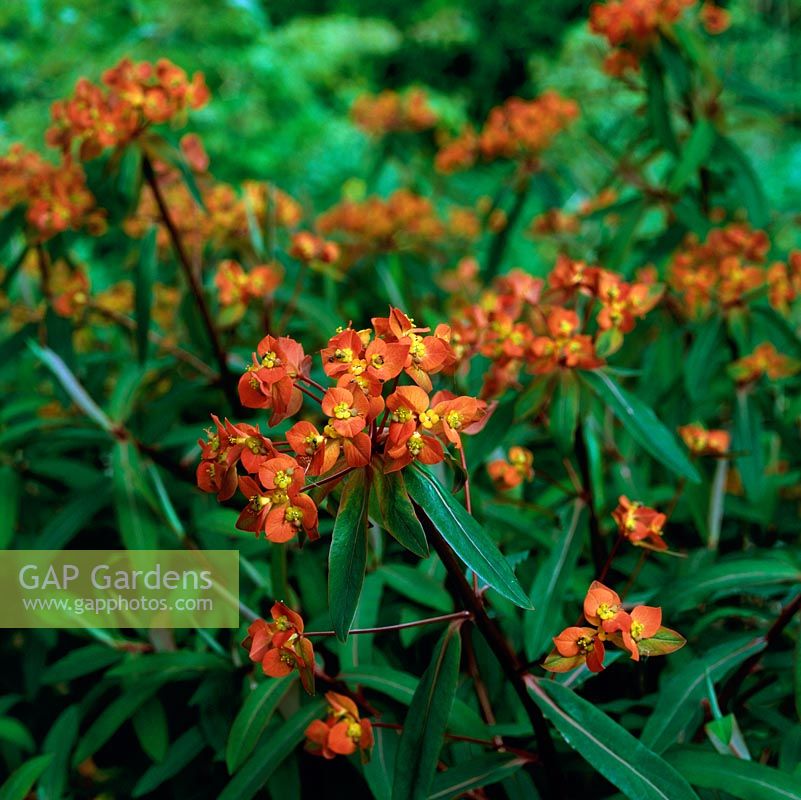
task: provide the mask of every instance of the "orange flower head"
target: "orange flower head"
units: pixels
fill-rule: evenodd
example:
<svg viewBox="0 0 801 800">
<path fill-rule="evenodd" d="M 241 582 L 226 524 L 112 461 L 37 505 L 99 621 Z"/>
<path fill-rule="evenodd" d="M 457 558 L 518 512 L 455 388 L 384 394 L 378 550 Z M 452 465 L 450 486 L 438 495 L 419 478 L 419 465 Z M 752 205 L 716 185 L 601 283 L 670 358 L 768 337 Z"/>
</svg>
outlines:
<svg viewBox="0 0 801 800">
<path fill-rule="evenodd" d="M 665 515 L 636 501 L 631 501 L 625 496 L 620 496 L 618 507 L 613 511 L 612 515 L 618 526 L 619 532 L 633 544 L 657 550 L 666 550 L 667 546 L 663 539 L 663 527 L 666 520 Z"/>
<path fill-rule="evenodd" d="M 679 427 L 679 433 L 687 446 L 693 454 L 701 456 L 721 456 L 726 454 L 729 450 L 731 437 L 728 431 L 722 430 L 708 430 L 699 425 L 692 424 Z"/>
</svg>

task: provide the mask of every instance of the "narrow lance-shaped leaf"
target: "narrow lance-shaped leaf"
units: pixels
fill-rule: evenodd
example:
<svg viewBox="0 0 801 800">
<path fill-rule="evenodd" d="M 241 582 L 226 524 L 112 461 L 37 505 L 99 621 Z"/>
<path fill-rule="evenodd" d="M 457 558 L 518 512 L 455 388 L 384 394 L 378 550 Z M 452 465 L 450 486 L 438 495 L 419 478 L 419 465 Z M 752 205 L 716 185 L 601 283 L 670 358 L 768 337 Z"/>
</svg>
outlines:
<svg viewBox="0 0 801 800">
<path fill-rule="evenodd" d="M 80 710 L 77 704 L 67 708 L 56 720 L 48 732 L 44 740 L 43 749 L 44 753 L 51 754 L 53 758 L 39 780 L 38 789 L 40 800 L 60 800 L 64 793 L 70 767 L 70 756 L 78 734 L 80 718 Z"/>
<path fill-rule="evenodd" d="M 464 508 L 428 471 L 414 466 L 405 473 L 406 486 L 412 499 L 419 508 L 419 513 L 425 513 L 448 544 L 462 561 L 486 584 L 520 607 L 529 608 L 529 602 L 510 566 L 492 539 L 483 528 Z"/>
<path fill-rule="evenodd" d="M 338 638 L 343 641 L 347 638 L 356 610 L 364 579 L 367 556 L 367 510 L 369 487 L 366 470 L 356 470 L 346 479 L 334 527 L 329 554 L 329 605 L 333 628 Z"/>
<path fill-rule="evenodd" d="M 456 689 L 461 649 L 460 624 L 453 624 L 448 627 L 434 651 L 433 657 L 417 688 L 406 716 L 396 759 L 392 796 L 392 800 L 423 800 L 427 798 L 434 775 Z"/>
<path fill-rule="evenodd" d="M 0 800 L 24 800 L 37 780 L 48 767 L 53 758 L 53 754 L 46 754 L 28 760 L 15 770 L 0 788 Z"/>
<path fill-rule="evenodd" d="M 192 727 L 176 739 L 172 744 L 161 762 L 153 765 L 143 774 L 134 787 L 132 797 L 138 797 L 145 796 L 177 774 L 193 760 L 205 747 L 206 743 L 198 727 Z"/>
<path fill-rule="evenodd" d="M 582 371 L 581 377 L 622 423 L 633 439 L 657 460 L 676 473 L 694 483 L 700 482 L 700 476 L 695 468 L 679 445 L 675 437 L 656 416 L 652 409 L 637 398 L 624 390 L 604 371 Z"/>
<path fill-rule="evenodd" d="M 467 792 L 494 784 L 508 778 L 526 763 L 522 758 L 505 754 L 498 754 L 478 757 L 452 767 L 443 772 L 437 773 L 432 783 L 429 800 L 446 800 L 463 796 Z"/>
<path fill-rule="evenodd" d="M 381 515 L 381 525 L 404 547 L 424 559 L 429 553 L 428 545 L 421 525 L 414 513 L 414 509 L 407 493 L 403 475 L 400 471 L 385 474 L 378 469 L 374 474 L 373 490 L 376 494 Z"/>
<path fill-rule="evenodd" d="M 296 679 L 297 675 L 293 674 L 282 678 L 266 680 L 258 685 L 248 696 L 235 718 L 230 731 L 226 748 L 226 763 L 229 773 L 234 773 L 250 754 L 258 742 L 261 735 L 266 728 L 279 704 Z"/>
<path fill-rule="evenodd" d="M 724 787 L 727 795 L 744 800 L 801 800 L 801 784 L 798 777 L 760 763 L 711 752 L 702 748 L 689 746 L 670 751 L 664 756 L 690 783 L 703 789 L 718 790 Z"/>
<path fill-rule="evenodd" d="M 632 800 L 698 800 L 697 796 L 685 779 L 666 762 L 595 706 L 556 681 L 540 681 L 532 677 L 527 680 L 530 694 L 546 716 L 556 727 L 567 743 L 573 748 L 595 769 Z"/>
<path fill-rule="evenodd" d="M 141 241 L 139 259 L 136 272 L 135 287 L 136 337 L 138 358 L 140 363 L 146 363 L 148 352 L 148 346 L 151 318 L 152 297 L 157 265 L 156 227 L 152 226 Z"/>
</svg>

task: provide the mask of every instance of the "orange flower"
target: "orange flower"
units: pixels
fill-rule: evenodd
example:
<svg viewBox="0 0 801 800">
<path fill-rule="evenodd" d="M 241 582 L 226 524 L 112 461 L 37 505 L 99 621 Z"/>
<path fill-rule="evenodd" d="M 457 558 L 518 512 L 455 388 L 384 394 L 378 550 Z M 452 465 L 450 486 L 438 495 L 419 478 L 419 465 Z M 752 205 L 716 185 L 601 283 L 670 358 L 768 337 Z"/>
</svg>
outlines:
<svg viewBox="0 0 801 800">
<path fill-rule="evenodd" d="M 801 367 L 801 362 L 778 352 L 772 343 L 762 343 L 751 354 L 741 358 L 730 365 L 729 370 L 738 383 L 747 383 L 758 380 L 764 374 L 772 380 L 788 377 L 797 373 Z"/>
<path fill-rule="evenodd" d="M 366 719 L 361 719 L 355 703 L 348 697 L 329 691 L 325 696 L 329 704 L 328 714 L 325 720 L 315 720 L 307 728 L 305 734 L 307 738 L 306 748 L 310 753 L 331 759 L 338 755 L 350 755 L 359 750 L 363 761 L 367 760 L 374 741 L 371 723 Z"/>
<path fill-rule="evenodd" d="M 302 394 L 295 384 L 296 379 L 308 373 L 310 358 L 304 354 L 302 346 L 290 337 L 273 337 L 268 335 L 259 342 L 256 354 L 253 354 L 253 362 L 240 379 L 238 386 L 240 400 L 244 406 L 254 408 L 272 408 L 271 424 L 275 425 L 287 417 L 296 413 L 302 405 Z"/>
<path fill-rule="evenodd" d="M 729 451 L 731 435 L 725 430 L 708 430 L 699 425 L 692 424 L 683 426 L 678 429 L 683 440 L 693 454 L 701 456 L 709 455 L 718 456 L 724 455 Z"/>
<path fill-rule="evenodd" d="M 667 545 L 662 538 L 663 534 L 662 528 L 666 520 L 665 515 L 638 502 L 631 501 L 625 496 L 620 496 L 618 507 L 613 511 L 612 515 L 618 526 L 619 532 L 635 545 L 643 546 L 657 550 L 667 550 Z"/>
<path fill-rule="evenodd" d="M 437 115 L 429 105 L 426 92 L 416 87 L 402 94 L 391 90 L 385 90 L 376 95 L 363 94 L 358 97 L 351 108 L 351 117 L 356 125 L 370 135 L 380 137 L 392 132 L 417 132 L 435 127 L 437 120 Z"/>
<path fill-rule="evenodd" d="M 508 490 L 514 488 L 524 481 L 532 481 L 534 474 L 533 465 L 533 454 L 526 448 L 514 446 L 509 449 L 508 456 L 508 461 L 503 459 L 494 460 L 487 465 L 489 475 L 496 487 L 501 490 Z"/>
<path fill-rule="evenodd" d="M 711 2 L 704 2 L 700 11 L 700 18 L 705 29 L 709 34 L 716 35 L 724 32 L 730 27 L 730 15 L 728 11 Z"/>
<path fill-rule="evenodd" d="M 605 647 L 597 629 L 585 627 L 568 627 L 553 639 L 557 653 L 563 658 L 549 666 L 546 661 L 546 669 L 556 672 L 567 672 L 585 662 L 592 672 L 600 672 L 604 669 Z"/>
<path fill-rule="evenodd" d="M 642 640 L 652 638 L 661 628 L 662 614 L 661 607 L 637 606 L 629 613 L 626 622 L 620 628 L 624 645 L 629 651 L 633 660 L 639 661 L 640 655 L 638 643 Z"/>
<path fill-rule="evenodd" d="M 333 468 L 340 454 L 340 438 L 331 439 L 327 438 L 317 430 L 314 425 L 306 421 L 300 421 L 287 431 L 286 438 L 301 463 L 306 464 L 307 475 L 320 476 Z"/>
<path fill-rule="evenodd" d="M 617 629 L 621 618 L 625 619 L 625 613 L 622 608 L 620 597 L 617 593 L 597 581 L 593 581 L 588 591 L 584 601 L 583 609 L 586 620 L 592 624 L 601 628 L 607 633 Z"/>
<path fill-rule="evenodd" d="M 548 315 L 546 323 L 550 336 L 536 336 L 532 341 L 528 360 L 534 373 L 541 374 L 551 372 L 560 367 L 583 369 L 594 369 L 604 364 L 603 360 L 596 356 L 594 343 L 591 336 L 576 334 L 580 324 L 578 316 L 574 311 L 562 308 L 554 308 Z"/>
<path fill-rule="evenodd" d="M 290 609 L 283 602 L 276 602 L 271 609 L 272 623 L 259 618 L 249 626 L 247 637 L 242 641 L 242 646 L 249 650 L 250 661 L 261 663 L 263 672 L 270 677 L 284 677 L 297 669 L 305 690 L 310 694 L 314 694 L 314 655 L 312 643 L 303 636 L 304 624 L 300 615 Z"/>
</svg>

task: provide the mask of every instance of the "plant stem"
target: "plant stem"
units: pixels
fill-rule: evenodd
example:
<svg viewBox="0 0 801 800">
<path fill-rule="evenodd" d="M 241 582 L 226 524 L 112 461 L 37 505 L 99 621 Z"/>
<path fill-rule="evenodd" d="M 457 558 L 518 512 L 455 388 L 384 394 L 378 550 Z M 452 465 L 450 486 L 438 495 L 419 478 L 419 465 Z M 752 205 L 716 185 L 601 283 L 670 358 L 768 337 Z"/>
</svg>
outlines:
<svg viewBox="0 0 801 800">
<path fill-rule="evenodd" d="M 801 591 L 793 600 L 786 606 L 782 610 L 770 628 L 765 636 L 765 647 L 751 656 L 743 662 L 734 674 L 727 681 L 718 697 L 719 704 L 724 710 L 733 701 L 744 682 L 765 653 L 776 645 L 785 629 L 801 609 Z"/>
<path fill-rule="evenodd" d="M 349 635 L 372 634 L 417 627 L 459 619 L 463 620 L 472 619 L 473 615 L 470 611 L 463 610 L 458 612 L 393 625 L 359 629 L 353 629 L 349 631 Z M 303 636 L 308 637 L 330 637 L 336 635 L 335 631 L 331 630 L 325 631 L 312 631 L 304 632 Z"/>
<path fill-rule="evenodd" d="M 143 154 L 142 167 L 145 180 L 150 188 L 160 212 L 161 217 L 168 232 L 175 252 L 191 292 L 200 311 L 218 366 L 222 388 L 233 410 L 240 408 L 236 380 L 228 368 L 227 356 L 204 295 L 202 286 L 192 267 L 188 254 L 185 249 L 178 230 L 173 221 L 158 183 L 158 180 L 149 157 Z"/>
<path fill-rule="evenodd" d="M 500 665 L 507 679 L 518 695 L 533 728 L 545 773 L 549 797 L 558 798 L 562 797 L 560 772 L 556 756 L 556 752 L 547 723 L 539 708 L 530 696 L 521 671 L 521 663 L 497 625 L 488 615 L 480 598 L 475 595 L 465 576 L 462 566 L 431 520 L 419 505 L 414 504 L 415 512 L 424 529 L 428 540 L 436 551 L 448 574 L 452 591 L 472 614 L 475 623 Z"/>
</svg>

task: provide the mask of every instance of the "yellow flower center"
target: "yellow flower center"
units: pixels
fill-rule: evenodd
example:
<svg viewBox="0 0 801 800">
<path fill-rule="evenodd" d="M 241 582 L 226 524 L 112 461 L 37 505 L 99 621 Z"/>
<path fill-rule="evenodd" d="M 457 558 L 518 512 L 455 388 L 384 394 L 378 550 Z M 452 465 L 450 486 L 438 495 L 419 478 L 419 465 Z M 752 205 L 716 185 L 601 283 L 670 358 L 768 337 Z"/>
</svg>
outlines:
<svg viewBox="0 0 801 800">
<path fill-rule="evenodd" d="M 446 416 L 446 421 L 449 426 L 454 429 L 458 429 L 461 427 L 463 420 L 462 414 L 456 411 L 450 411 Z"/>
<path fill-rule="evenodd" d="M 284 491 L 279 489 L 272 492 L 270 498 L 271 502 L 277 505 L 281 505 L 289 501 L 288 494 Z"/>
<path fill-rule="evenodd" d="M 357 743 L 360 740 L 362 732 L 361 726 L 358 722 L 353 722 L 349 723 L 347 731 L 347 736 Z"/>
<path fill-rule="evenodd" d="M 384 357 L 380 354 L 373 354 L 371 357 L 371 364 L 374 368 L 379 369 L 383 367 L 384 363 Z"/>
<path fill-rule="evenodd" d="M 581 653 L 585 654 L 593 651 L 594 647 L 594 640 L 592 636 L 587 635 L 583 635 L 577 639 L 576 643 Z"/>
<path fill-rule="evenodd" d="M 333 420 L 329 419 L 329 423 L 325 426 L 324 431 L 325 437 L 331 439 L 340 438 L 339 435 L 335 429 L 332 424 Z"/>
<path fill-rule="evenodd" d="M 396 422 L 403 423 L 407 422 L 413 419 L 414 415 L 410 409 L 403 407 L 396 409 L 392 414 L 392 420 Z"/>
<path fill-rule="evenodd" d="M 597 615 L 600 619 L 605 620 L 609 620 L 615 617 L 617 612 L 618 608 L 617 606 L 613 606 L 607 603 L 603 603 L 598 606 Z"/>
<path fill-rule="evenodd" d="M 279 470 L 275 475 L 274 480 L 275 485 L 280 489 L 285 489 L 290 486 L 292 482 L 292 478 L 291 474 L 283 470 Z"/>
<path fill-rule="evenodd" d="M 309 455 L 313 455 L 322 444 L 324 440 L 320 434 L 315 433 L 305 437 L 304 442 L 306 446 L 306 453 Z"/>
<path fill-rule="evenodd" d="M 280 615 L 275 621 L 276 626 L 279 631 L 285 631 L 292 627 L 286 615 Z"/>
<path fill-rule="evenodd" d="M 337 348 L 334 354 L 334 358 L 338 361 L 342 363 L 350 363 L 353 359 L 353 352 L 351 348 Z"/>
<path fill-rule="evenodd" d="M 281 363 L 279 358 L 277 354 L 273 351 L 269 351 L 263 356 L 262 361 L 262 366 L 269 368 L 273 368 Z"/>
<path fill-rule="evenodd" d="M 645 627 L 643 622 L 637 621 L 633 621 L 630 629 L 631 636 L 635 641 L 639 641 L 642 637 Z"/>
<path fill-rule="evenodd" d="M 363 359 L 359 359 L 352 362 L 349 370 L 352 375 L 356 376 L 360 376 L 365 371 L 366 367 L 366 363 Z"/>
<path fill-rule="evenodd" d="M 303 516 L 302 510 L 295 506 L 291 506 L 285 510 L 285 521 L 296 527 L 301 527 Z"/>
<path fill-rule="evenodd" d="M 422 337 L 416 334 L 409 334 L 412 341 L 409 352 L 415 362 L 418 362 L 424 359 L 426 355 L 426 349 Z"/>
<path fill-rule="evenodd" d="M 418 432 L 414 432 L 407 442 L 407 448 L 411 454 L 415 457 L 422 451 L 424 442 L 422 435 Z"/>
<path fill-rule="evenodd" d="M 352 410 L 348 404 L 344 402 L 342 402 L 335 405 L 333 410 L 335 418 L 339 420 L 343 420 L 351 418 L 354 415 Z"/>
<path fill-rule="evenodd" d="M 257 513 L 261 511 L 264 507 L 270 503 L 269 497 L 258 495 L 250 497 L 249 504 L 252 510 Z"/>
<path fill-rule="evenodd" d="M 438 414 L 432 410 L 422 412 L 419 416 L 419 421 L 426 429 L 430 429 L 439 422 L 440 418 Z"/>
</svg>

